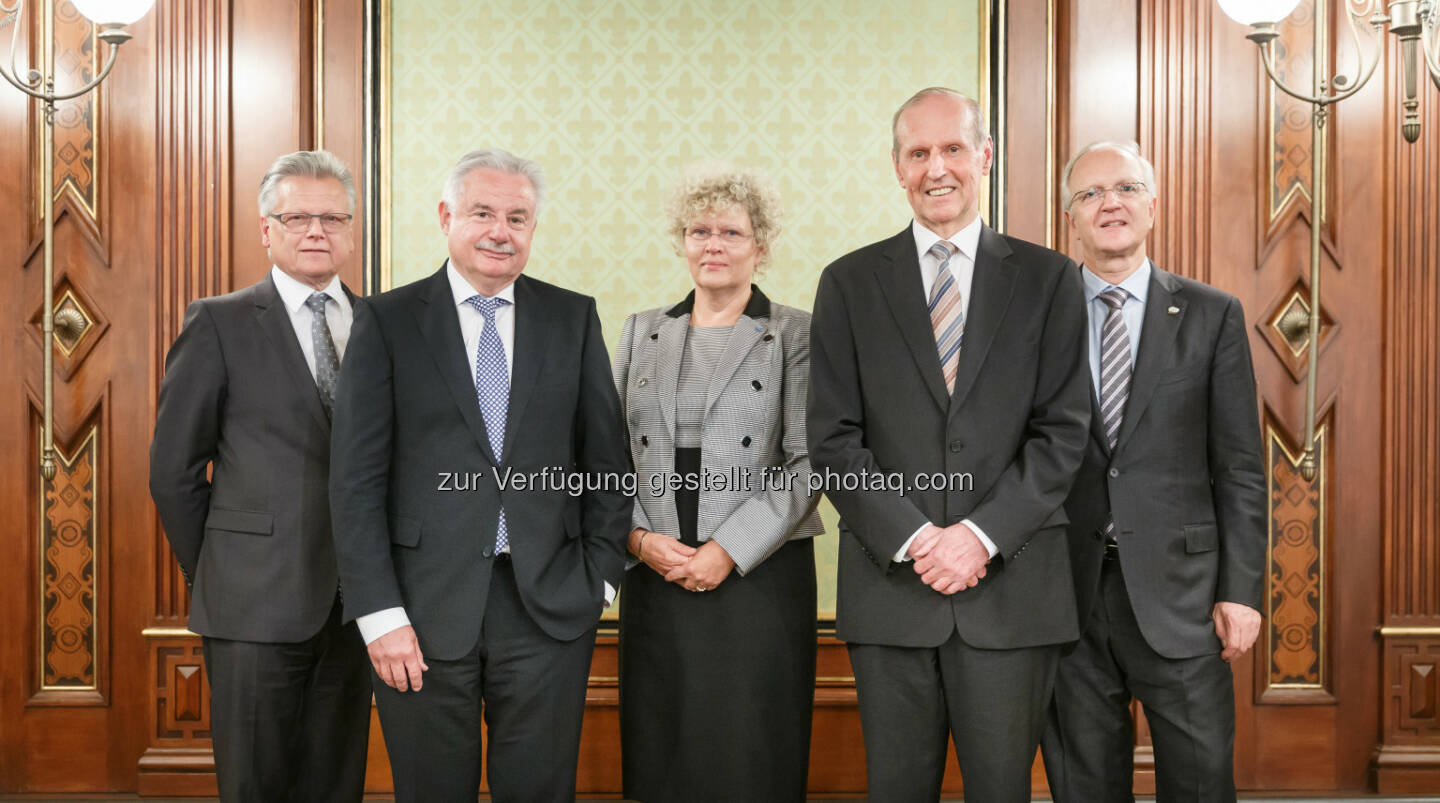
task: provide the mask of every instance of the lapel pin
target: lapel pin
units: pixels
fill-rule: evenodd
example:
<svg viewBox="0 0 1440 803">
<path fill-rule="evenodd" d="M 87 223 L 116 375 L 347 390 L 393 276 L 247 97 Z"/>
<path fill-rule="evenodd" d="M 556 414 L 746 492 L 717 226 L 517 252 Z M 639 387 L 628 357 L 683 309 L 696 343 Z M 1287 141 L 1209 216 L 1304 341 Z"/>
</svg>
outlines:
<svg viewBox="0 0 1440 803">
<path fill-rule="evenodd" d="M 1179 307 L 1173 306 L 1169 306 L 1167 309 L 1167 313 L 1170 315 L 1177 315 L 1180 311 Z"/>
</svg>

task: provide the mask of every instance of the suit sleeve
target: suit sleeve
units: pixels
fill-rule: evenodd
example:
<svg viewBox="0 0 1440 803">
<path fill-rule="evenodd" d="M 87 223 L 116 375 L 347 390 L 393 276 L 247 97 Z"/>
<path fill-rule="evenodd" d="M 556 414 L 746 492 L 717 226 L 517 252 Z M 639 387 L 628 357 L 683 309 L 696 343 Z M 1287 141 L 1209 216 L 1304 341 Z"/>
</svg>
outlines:
<svg viewBox="0 0 1440 803">
<path fill-rule="evenodd" d="M 585 312 L 587 319 L 585 339 L 582 345 L 580 389 L 575 421 L 577 469 L 582 473 L 603 478 L 621 478 L 630 472 L 630 459 L 624 433 L 624 422 L 594 300 L 588 298 Z M 633 500 L 612 482 L 599 484 L 608 490 L 587 491 L 582 497 L 582 531 L 587 557 L 605 582 L 618 587 L 625 568 L 625 546 L 631 523 Z"/>
<path fill-rule="evenodd" d="M 810 389 L 806 417 L 810 461 L 815 471 L 832 476 L 859 475 L 862 471 L 879 473 L 880 469 L 872 452 L 864 445 L 865 417 L 853 330 L 844 293 L 831 269 L 825 270 L 817 290 L 811 325 Z M 890 558 L 915 531 L 929 522 L 928 517 L 909 499 L 885 490 L 825 491 L 867 556 L 880 567 L 891 567 Z"/>
<path fill-rule="evenodd" d="M 1243 310 L 1238 300 L 1231 298 L 1226 308 L 1211 367 L 1209 389 L 1208 458 L 1222 559 L 1216 600 L 1240 603 L 1259 610 L 1262 602 L 1266 546 L 1266 491 L 1257 406 L 1257 392 Z"/>
<path fill-rule="evenodd" d="M 627 449 L 630 442 L 628 427 L 628 376 L 633 357 L 634 341 L 638 319 L 636 313 L 628 316 L 623 326 L 621 337 L 613 368 L 613 377 L 618 399 L 622 436 L 625 439 L 627 466 L 634 471 L 633 458 Z M 653 528 L 637 498 L 633 505 L 631 529 L 638 528 L 653 532 Z"/>
<path fill-rule="evenodd" d="M 802 327 L 785 340 L 784 377 L 780 402 L 781 449 L 784 459 L 782 467 L 788 478 L 785 483 L 769 483 L 734 510 L 716 530 L 712 536 L 735 562 L 743 576 L 783 545 L 790 532 L 815 508 L 819 498 L 809 493 L 810 464 L 805 427 L 806 401 L 809 394 L 810 349 L 808 332 Z"/>
<path fill-rule="evenodd" d="M 355 305 L 351 334 L 337 383 L 332 421 L 330 487 L 333 535 L 344 598 L 344 620 L 404 605 L 391 554 L 387 507 L 394 435 L 393 359 L 376 313 L 363 299 Z"/>
<path fill-rule="evenodd" d="M 216 454 L 227 389 L 227 372 L 216 326 L 207 305 L 200 301 L 189 304 L 182 329 L 166 358 L 165 374 L 160 390 L 156 427 L 151 447 L 149 483 L 151 494 L 174 554 L 187 580 L 193 578 L 204 543 L 204 527 L 210 505 L 211 485 L 206 472 Z"/>
<path fill-rule="evenodd" d="M 996 545 L 1002 558 L 1013 558 L 1063 504 L 1082 462 L 1091 414 L 1083 289 L 1077 266 L 1067 258 L 1051 298 L 1038 352 L 1040 361 L 1029 419 L 1022 439 L 1011 462 L 968 518 L 980 526 Z"/>
</svg>

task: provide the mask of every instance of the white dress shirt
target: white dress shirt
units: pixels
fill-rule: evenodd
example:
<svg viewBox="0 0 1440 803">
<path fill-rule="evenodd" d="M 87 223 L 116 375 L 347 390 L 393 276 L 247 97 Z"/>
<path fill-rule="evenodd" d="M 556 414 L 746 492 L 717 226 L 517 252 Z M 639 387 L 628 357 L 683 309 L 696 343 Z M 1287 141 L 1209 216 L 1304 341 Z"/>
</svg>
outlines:
<svg viewBox="0 0 1440 803">
<path fill-rule="evenodd" d="M 480 338 L 486 325 L 485 317 L 467 300 L 479 294 L 447 259 L 446 272 L 456 309 L 468 364 L 473 384 L 477 381 L 476 364 Z M 496 329 L 505 353 L 507 373 L 513 378 L 514 353 L 515 297 L 513 281 L 493 296 L 511 302 L 500 306 L 494 312 Z M 356 623 L 364 640 L 367 645 L 389 632 L 411 624 L 403 607 L 397 606 L 357 617 Z M 605 606 L 609 606 L 615 595 L 615 589 L 606 581 L 605 586 Z"/>
<path fill-rule="evenodd" d="M 978 244 L 982 223 L 978 215 L 971 223 L 947 240 L 954 248 L 948 267 L 960 296 L 960 310 L 963 321 L 967 321 Z M 912 224 L 924 294 L 927 304 L 933 287 L 939 274 L 940 260 L 928 251 L 943 238 L 923 226 L 917 220 Z M 961 522 L 971 529 L 992 558 L 998 553 L 998 549 L 991 539 L 972 521 L 967 518 Z M 897 562 L 909 561 L 908 549 L 924 527 L 922 526 L 905 541 L 891 560 Z"/>
<path fill-rule="evenodd" d="M 301 349 L 312 376 L 316 377 L 316 364 L 312 334 L 313 313 L 305 303 L 317 290 L 298 281 L 276 267 L 272 267 L 271 276 L 288 314 Z M 325 306 L 326 320 L 338 358 L 342 360 L 347 345 L 353 320 L 353 309 L 337 275 L 322 291 L 330 297 Z"/>
</svg>

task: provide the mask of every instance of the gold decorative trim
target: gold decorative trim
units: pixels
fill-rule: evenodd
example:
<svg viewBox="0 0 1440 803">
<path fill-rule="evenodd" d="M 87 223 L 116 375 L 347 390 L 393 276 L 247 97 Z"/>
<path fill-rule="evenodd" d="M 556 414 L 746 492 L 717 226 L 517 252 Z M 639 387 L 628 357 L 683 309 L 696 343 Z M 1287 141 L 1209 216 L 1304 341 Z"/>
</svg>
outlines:
<svg viewBox="0 0 1440 803">
<path fill-rule="evenodd" d="M 73 452 L 68 454 L 57 446 L 55 454 L 58 469 L 54 478 L 48 480 L 37 474 L 39 482 L 38 555 L 37 611 L 38 615 L 36 664 L 39 691 L 56 693 L 97 692 L 102 675 L 99 618 L 99 601 L 102 597 L 98 543 L 98 511 L 102 509 L 98 426 L 92 424 Z M 67 477 L 83 456 L 89 456 L 88 513 L 83 532 L 70 540 L 83 541 L 86 565 L 80 569 L 80 578 L 73 571 L 50 581 L 51 569 L 60 570 L 60 566 L 49 561 L 55 549 L 52 541 L 54 526 L 47 528 L 50 505 L 47 501 L 62 477 Z M 79 604 L 89 619 L 81 630 L 89 641 L 80 645 L 88 653 L 88 666 L 82 668 L 78 674 L 61 672 L 58 677 L 78 677 L 82 682 L 65 684 L 46 680 L 57 672 L 51 661 L 57 639 L 46 637 L 53 630 L 56 608 L 63 603 L 56 594 L 74 599 L 78 594 Z M 58 536 L 62 553 L 65 546 L 62 536 Z M 61 645 L 61 653 L 72 652 Z M 66 499 L 63 504 L 73 504 L 72 500 Z M 48 599 L 57 596 L 54 605 Z M 65 627 L 72 632 L 77 628 Z"/>
<path fill-rule="evenodd" d="M 1382 626 L 1376 630 L 1381 637 L 1435 637 L 1440 638 L 1440 626 Z"/>
<path fill-rule="evenodd" d="M 1321 225 L 1328 217 L 1325 186 L 1305 188 L 1303 183 L 1294 183 L 1277 203 L 1275 196 L 1275 134 L 1277 89 L 1275 82 L 1267 79 L 1266 143 L 1266 193 L 1268 205 L 1265 217 L 1267 226 L 1274 223 L 1280 211 L 1285 209 L 1297 194 L 1302 195 L 1310 202 L 1316 225 Z M 1320 76 L 1328 75 L 1328 3 L 1321 0 L 1312 0 L 1308 3 L 1312 11 L 1313 36 L 1312 75 L 1317 76 L 1311 81 L 1315 95 L 1323 94 L 1319 87 Z M 1319 154 L 1311 153 L 1311 159 L 1320 161 L 1322 176 L 1326 175 L 1328 149 L 1330 138 L 1327 128 Z"/>
<path fill-rule="evenodd" d="M 380 239 L 378 251 L 379 267 L 379 290 L 391 289 L 393 281 L 391 246 L 393 242 L 392 189 L 392 166 L 391 85 L 391 40 L 392 0 L 378 0 L 380 7 L 380 18 L 378 22 L 378 74 L 380 78 L 378 92 L 380 119 L 370 128 L 378 132 L 381 162 L 379 166 L 379 180 L 378 228 Z"/>
<path fill-rule="evenodd" d="M 1271 500 L 1267 510 L 1266 594 L 1264 677 L 1263 693 L 1272 690 L 1287 690 L 1326 691 L 1328 682 L 1328 648 L 1326 610 L 1328 599 L 1326 580 L 1328 568 L 1327 560 L 1328 434 L 1329 423 L 1317 425 L 1315 435 L 1316 457 L 1316 472 L 1313 484 L 1316 496 L 1315 537 L 1317 567 L 1315 645 L 1315 683 L 1273 682 L 1275 594 L 1269 589 L 1274 570 L 1275 524 L 1274 500 L 1276 496 L 1275 459 L 1277 449 L 1289 465 L 1298 470 L 1304 453 L 1295 454 L 1289 449 L 1281 432 L 1267 421 L 1266 428 L 1266 471 L 1267 499 Z"/>
<path fill-rule="evenodd" d="M 199 635 L 182 627 L 157 627 L 145 627 L 141 632 L 142 637 L 149 639 L 194 638 L 199 638 Z"/>
<path fill-rule="evenodd" d="M 314 38 L 312 53 L 314 142 L 314 150 L 324 150 L 324 99 L 325 95 L 324 82 L 325 26 L 324 0 L 313 0 Z"/>
<path fill-rule="evenodd" d="M 1007 85 L 1004 61 L 1006 57 L 1005 14 L 1006 2 L 992 1 L 982 5 L 980 17 L 980 82 L 983 111 L 986 117 L 994 122 L 996 133 L 992 165 L 1001 165 L 1001 149 L 1006 141 L 1007 122 L 1005 118 Z M 995 170 L 992 166 L 991 174 L 986 176 L 982 184 L 983 207 L 993 210 L 993 218 L 988 224 L 998 232 L 1005 232 L 1006 217 L 1004 186 L 1009 171 L 1002 168 L 999 183 L 993 180 Z M 998 41 L 997 52 L 1002 68 L 997 71 L 991 69 L 991 43 L 993 30 L 1001 31 L 1001 36 L 994 38 Z"/>
<path fill-rule="evenodd" d="M 1059 204 L 1056 186 L 1056 169 L 1057 127 L 1056 108 L 1057 100 L 1056 77 L 1057 72 L 1055 23 L 1056 13 L 1056 0 L 1048 0 L 1046 14 L 1046 109 L 1045 228 L 1045 245 L 1052 249 L 1056 247 L 1056 231 L 1057 227 L 1056 210 Z"/>
</svg>

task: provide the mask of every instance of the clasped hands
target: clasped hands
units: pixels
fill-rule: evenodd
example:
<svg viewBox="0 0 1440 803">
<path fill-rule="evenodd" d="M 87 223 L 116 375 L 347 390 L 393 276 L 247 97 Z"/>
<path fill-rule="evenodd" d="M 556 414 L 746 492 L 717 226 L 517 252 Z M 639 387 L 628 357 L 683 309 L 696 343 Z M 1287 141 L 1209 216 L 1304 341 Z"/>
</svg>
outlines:
<svg viewBox="0 0 1440 803">
<path fill-rule="evenodd" d="M 728 576 L 736 564 L 716 541 L 709 541 L 696 548 L 688 546 L 675 539 L 636 527 L 630 534 L 629 543 L 630 551 L 651 569 L 666 580 L 691 591 L 706 591 L 716 589 Z"/>
<path fill-rule="evenodd" d="M 927 525 L 919 532 L 909 546 L 907 553 L 913 560 L 913 570 L 920 576 L 922 581 L 941 594 L 948 595 L 976 586 L 985 575 L 989 557 L 988 551 L 971 529 L 962 522 L 945 528 Z"/>
</svg>

